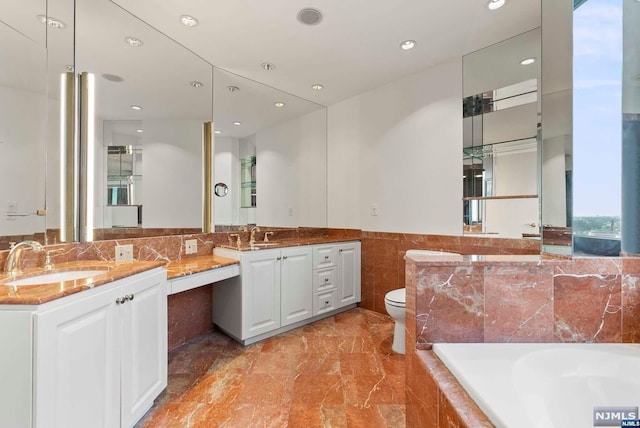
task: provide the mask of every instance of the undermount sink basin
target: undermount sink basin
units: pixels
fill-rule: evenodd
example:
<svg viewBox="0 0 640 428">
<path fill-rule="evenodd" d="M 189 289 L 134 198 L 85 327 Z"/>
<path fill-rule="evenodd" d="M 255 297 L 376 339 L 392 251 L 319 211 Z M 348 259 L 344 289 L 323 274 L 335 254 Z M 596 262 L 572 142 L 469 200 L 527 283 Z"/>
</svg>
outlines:
<svg viewBox="0 0 640 428">
<path fill-rule="evenodd" d="M 95 270 L 74 270 L 54 272 L 22 278 L 11 281 L 4 282 L 3 285 L 16 286 L 36 285 L 82 279 L 96 276 L 108 272 L 108 269 L 97 269 Z"/>
</svg>

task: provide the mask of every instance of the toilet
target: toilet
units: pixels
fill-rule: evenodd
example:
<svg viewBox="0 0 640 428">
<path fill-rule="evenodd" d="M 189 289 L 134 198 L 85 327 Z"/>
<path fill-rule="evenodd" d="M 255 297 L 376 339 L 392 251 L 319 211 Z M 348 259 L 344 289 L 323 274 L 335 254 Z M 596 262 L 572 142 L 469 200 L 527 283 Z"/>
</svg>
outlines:
<svg viewBox="0 0 640 428">
<path fill-rule="evenodd" d="M 391 290 L 385 296 L 385 307 L 388 314 L 394 319 L 395 323 L 394 337 L 392 347 L 393 351 L 400 354 L 405 354 L 405 318 L 406 296 L 406 288 Z M 434 261 L 443 259 L 450 260 L 462 259 L 461 255 L 457 253 L 452 253 L 440 251 L 426 250 L 408 250 L 405 255 L 421 261 L 426 261 L 430 260 Z"/>
<path fill-rule="evenodd" d="M 393 351 L 400 354 L 405 354 L 405 317 L 406 295 L 406 289 L 404 288 L 389 291 L 385 296 L 385 307 L 388 314 L 394 319 L 395 323 L 394 337 L 392 347 Z"/>
</svg>

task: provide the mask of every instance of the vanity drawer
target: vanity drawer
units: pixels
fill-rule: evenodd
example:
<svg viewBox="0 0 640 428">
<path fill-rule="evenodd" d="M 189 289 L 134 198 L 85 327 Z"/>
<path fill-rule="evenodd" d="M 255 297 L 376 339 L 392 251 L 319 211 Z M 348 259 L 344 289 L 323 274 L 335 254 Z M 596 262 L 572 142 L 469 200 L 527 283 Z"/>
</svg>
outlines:
<svg viewBox="0 0 640 428">
<path fill-rule="evenodd" d="M 336 266 L 338 261 L 338 249 L 336 245 L 321 245 L 313 248 L 313 269 L 323 268 L 332 266 Z"/>
<path fill-rule="evenodd" d="M 313 275 L 313 292 L 316 293 L 335 288 L 336 286 L 336 268 L 331 267 L 333 268 L 329 268 L 314 270 Z"/>
<path fill-rule="evenodd" d="M 328 291 L 314 294 L 313 307 L 313 316 L 318 315 L 338 309 L 337 302 L 337 290 L 333 289 Z"/>
</svg>

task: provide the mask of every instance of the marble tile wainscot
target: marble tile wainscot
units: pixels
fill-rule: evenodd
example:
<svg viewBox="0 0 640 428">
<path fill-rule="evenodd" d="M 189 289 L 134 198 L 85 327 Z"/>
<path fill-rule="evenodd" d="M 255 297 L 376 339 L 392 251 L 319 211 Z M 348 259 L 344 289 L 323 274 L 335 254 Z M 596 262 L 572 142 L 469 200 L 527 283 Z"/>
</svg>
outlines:
<svg viewBox="0 0 640 428">
<path fill-rule="evenodd" d="M 481 419 L 475 419 L 477 408 L 430 349 L 433 342 L 603 342 L 640 343 L 640 257 L 555 259 L 538 256 L 466 256 L 462 262 L 416 262 L 409 257 L 406 264 L 407 308 L 406 338 L 407 356 L 407 426 L 439 427 L 444 426 L 485 426 Z"/>
</svg>

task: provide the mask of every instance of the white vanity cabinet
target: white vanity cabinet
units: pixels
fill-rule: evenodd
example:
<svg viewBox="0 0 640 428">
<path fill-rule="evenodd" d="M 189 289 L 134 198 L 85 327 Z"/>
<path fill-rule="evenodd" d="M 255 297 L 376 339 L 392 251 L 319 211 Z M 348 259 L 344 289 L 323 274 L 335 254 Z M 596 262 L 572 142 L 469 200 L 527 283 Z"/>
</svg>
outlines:
<svg viewBox="0 0 640 428">
<path fill-rule="evenodd" d="M 44 304 L 30 307 L 30 311 L 15 311 L 21 319 L 28 315 L 29 321 L 21 323 L 21 336 L 31 338 L 20 345 L 24 358 L 32 364 L 30 376 L 11 380 L 14 385 L 0 384 L 0 397 L 7 393 L 4 389 L 15 388 L 22 394 L 18 401 L 24 406 L 19 420 L 13 419 L 10 413 L 0 412 L 0 426 L 48 428 L 99 427 L 131 427 L 144 415 L 167 384 L 167 327 L 166 270 L 157 268 Z M 0 310 L 5 317 L 13 317 L 11 310 Z"/>
<path fill-rule="evenodd" d="M 314 315 L 318 315 L 361 302 L 361 242 L 348 242 L 346 243 L 319 245 L 314 247 L 313 258 L 314 305 L 313 310 Z"/>
<path fill-rule="evenodd" d="M 289 247 L 289 248 L 243 252 L 216 248 L 216 254 L 240 260 L 240 276 L 216 284 L 213 290 L 213 322 L 237 339 L 242 341 L 312 317 L 311 249 L 307 247 Z"/>
<path fill-rule="evenodd" d="M 215 247 L 215 254 L 240 260 L 240 276 L 217 282 L 213 288 L 213 323 L 243 344 L 250 344 L 279 333 L 330 315 L 338 311 L 354 307 L 360 300 L 360 241 L 335 244 L 288 247 L 277 249 L 262 249 L 255 251 L 239 251 Z"/>
</svg>

